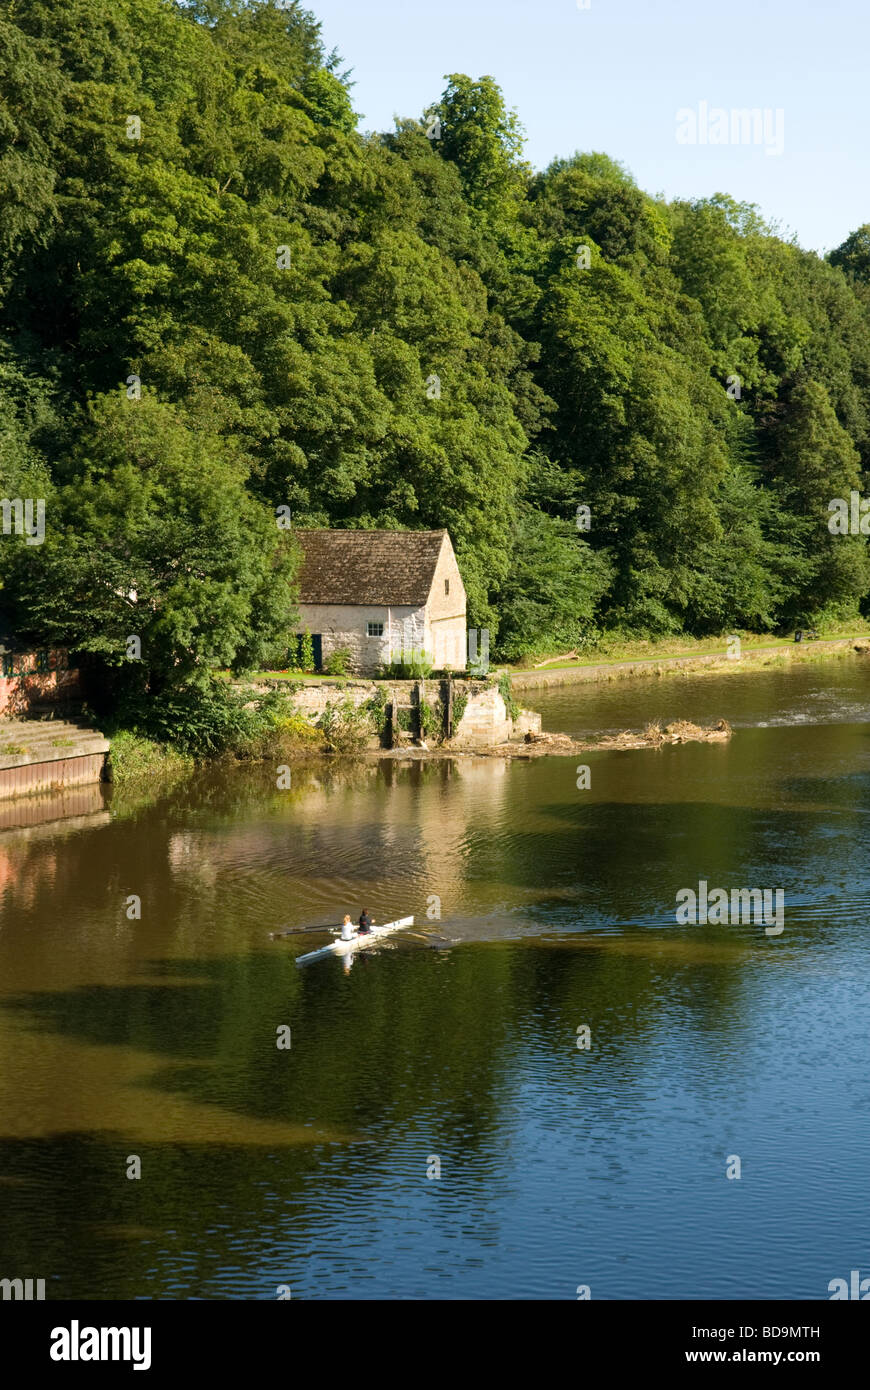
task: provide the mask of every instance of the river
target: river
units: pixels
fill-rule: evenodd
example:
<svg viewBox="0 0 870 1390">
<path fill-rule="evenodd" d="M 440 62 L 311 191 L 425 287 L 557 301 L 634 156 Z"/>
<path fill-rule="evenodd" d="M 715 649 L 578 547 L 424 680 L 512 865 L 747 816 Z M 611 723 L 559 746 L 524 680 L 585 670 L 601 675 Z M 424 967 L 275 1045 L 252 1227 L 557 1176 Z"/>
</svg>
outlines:
<svg viewBox="0 0 870 1390">
<path fill-rule="evenodd" d="M 731 720 L 730 743 L 583 755 L 592 784 L 580 790 L 576 759 L 299 766 L 281 791 L 275 767 L 207 769 L 164 798 L 91 789 L 69 818 L 0 832 L 0 1276 L 46 1278 L 48 1298 L 417 1298 L 594 1298 L 827 1298 L 830 1280 L 869 1271 L 867 1156 L 870 1149 L 870 857 L 870 683 L 866 663 L 857 659 L 782 670 L 584 685 L 528 695 L 549 729 L 578 735 L 678 717 Z M 334 922 L 365 905 L 378 921 L 414 912 L 421 931 L 358 957 L 349 972 L 334 958 L 298 970 L 293 959 L 326 939 L 307 931 L 273 942 L 267 932 Z M 676 925 L 675 894 L 700 884 L 784 890 L 785 929 L 775 936 L 756 923 Z"/>
</svg>

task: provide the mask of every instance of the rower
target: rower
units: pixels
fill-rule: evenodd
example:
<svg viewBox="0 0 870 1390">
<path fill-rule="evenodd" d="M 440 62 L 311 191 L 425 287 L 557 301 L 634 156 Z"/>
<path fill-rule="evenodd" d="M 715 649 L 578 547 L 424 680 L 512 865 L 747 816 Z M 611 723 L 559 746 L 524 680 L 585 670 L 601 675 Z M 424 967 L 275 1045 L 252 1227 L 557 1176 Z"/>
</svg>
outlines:
<svg viewBox="0 0 870 1390">
<path fill-rule="evenodd" d="M 353 940 L 354 934 L 354 930 L 352 920 L 349 914 L 345 914 L 341 929 L 341 941 L 349 941 Z"/>
<path fill-rule="evenodd" d="M 370 917 L 367 908 L 363 908 L 359 921 L 359 934 L 368 934 L 374 924 L 374 920 Z"/>
</svg>

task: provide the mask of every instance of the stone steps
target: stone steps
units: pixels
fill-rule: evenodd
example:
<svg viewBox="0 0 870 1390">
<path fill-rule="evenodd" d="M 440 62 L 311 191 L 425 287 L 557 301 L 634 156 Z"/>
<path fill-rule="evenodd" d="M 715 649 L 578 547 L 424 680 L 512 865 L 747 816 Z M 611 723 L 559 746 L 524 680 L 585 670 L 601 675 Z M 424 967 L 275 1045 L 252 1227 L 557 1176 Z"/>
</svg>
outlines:
<svg viewBox="0 0 870 1390">
<path fill-rule="evenodd" d="M 109 740 L 99 731 L 71 720 L 52 719 L 48 720 L 27 720 L 1 719 L 0 724 L 0 770 L 105 753 L 109 750 Z"/>
</svg>

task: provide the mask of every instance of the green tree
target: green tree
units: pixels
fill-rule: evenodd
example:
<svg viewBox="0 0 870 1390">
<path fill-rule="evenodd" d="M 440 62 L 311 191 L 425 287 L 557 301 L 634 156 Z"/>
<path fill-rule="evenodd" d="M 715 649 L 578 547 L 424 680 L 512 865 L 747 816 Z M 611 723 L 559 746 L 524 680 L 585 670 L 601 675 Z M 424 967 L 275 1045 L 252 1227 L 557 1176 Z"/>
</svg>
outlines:
<svg viewBox="0 0 870 1390">
<path fill-rule="evenodd" d="M 114 395 L 95 401 L 81 443 L 81 471 L 75 482 L 60 488 L 56 500 L 59 517 L 42 546 L 20 549 L 9 580 L 16 631 L 96 654 L 107 667 L 125 673 L 125 683 L 154 693 L 204 680 L 214 668 L 250 669 L 286 650 L 295 624 L 293 585 L 296 555 L 273 517 L 245 491 L 245 470 L 220 438 L 191 427 L 180 410 L 146 396 L 136 403 Z"/>
<path fill-rule="evenodd" d="M 866 600 L 865 539 L 819 535 L 831 497 L 846 495 L 870 470 L 870 304 L 865 226 L 825 260 L 780 237 L 752 208 L 725 195 L 668 204 L 641 191 L 625 167 L 601 152 L 578 152 L 535 175 L 524 160 L 522 127 L 492 78 L 453 74 L 423 120 L 400 119 L 393 131 L 359 136 L 347 77 L 307 8 L 274 0 L 15 0 L 6 0 L 0 25 L 0 464 L 14 493 L 50 498 L 50 532 L 41 548 L 7 543 L 0 554 L 4 599 L 34 638 L 59 637 L 116 660 L 134 589 L 150 612 L 148 681 L 198 680 L 209 667 L 257 661 L 288 636 L 287 539 L 273 533 L 275 507 L 289 503 L 297 526 L 450 528 L 467 585 L 470 624 L 489 627 L 511 651 L 603 627 L 648 633 L 781 624 L 801 609 L 842 613 Z M 197 518 L 201 514 L 230 536 L 224 566 Z M 571 528 L 577 504 L 591 507 L 593 528 L 580 538 Z M 119 387 L 135 375 L 145 392 L 139 402 L 118 401 Z M 154 530 L 144 541 L 130 517 Z"/>
<path fill-rule="evenodd" d="M 0 18 L 0 262 L 5 272 L 0 280 L 0 293 L 8 284 L 8 273 L 18 252 L 27 243 L 45 244 L 58 217 L 53 149 L 62 128 L 64 80 L 56 64 L 51 61 L 47 45 L 6 20 Z"/>
<path fill-rule="evenodd" d="M 841 268 L 848 277 L 863 284 L 870 284 L 870 224 L 864 224 L 851 233 L 841 245 L 829 253 L 828 259 L 831 265 Z"/>
<path fill-rule="evenodd" d="M 861 488 L 860 458 L 847 432 L 839 424 L 824 386 L 810 379 L 794 385 L 776 430 L 775 489 L 785 512 L 793 518 L 796 547 L 806 563 L 806 577 L 791 595 L 785 611 L 796 620 L 823 616 L 830 609 L 840 613 L 855 612 L 870 582 L 866 541 L 859 535 L 832 535 L 828 525 L 831 515 L 828 504 L 836 498 L 848 501 L 851 490 Z"/>
<path fill-rule="evenodd" d="M 522 508 L 515 529 L 510 570 L 498 594 L 500 618 L 499 655 L 512 661 L 529 652 L 579 644 L 594 628 L 595 617 L 612 576 L 606 554 L 592 549 L 580 536 L 575 527 L 529 507 Z"/>
</svg>

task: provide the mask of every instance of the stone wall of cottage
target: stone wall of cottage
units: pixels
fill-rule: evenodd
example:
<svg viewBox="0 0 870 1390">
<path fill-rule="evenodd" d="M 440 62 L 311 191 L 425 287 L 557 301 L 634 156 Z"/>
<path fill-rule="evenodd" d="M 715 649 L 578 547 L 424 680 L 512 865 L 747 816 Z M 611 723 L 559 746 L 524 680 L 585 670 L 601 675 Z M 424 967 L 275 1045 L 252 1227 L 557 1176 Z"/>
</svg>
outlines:
<svg viewBox="0 0 870 1390">
<path fill-rule="evenodd" d="M 465 671 L 467 664 L 467 636 L 466 621 L 464 616 L 429 621 L 427 625 L 426 649 L 430 656 L 434 670 L 444 670 L 448 668 L 454 671 Z"/>
<path fill-rule="evenodd" d="M 438 559 L 433 577 L 428 605 L 427 614 L 432 623 L 455 619 L 461 621 L 464 627 L 466 616 L 466 593 L 455 555 L 450 545 L 445 540 Z"/>
<path fill-rule="evenodd" d="M 390 637 L 394 651 L 400 656 L 404 642 L 408 651 L 425 648 L 426 632 L 425 609 L 421 607 L 364 605 L 327 605 L 300 603 L 298 629 L 321 635 L 323 661 L 334 651 L 345 650 L 349 652 L 349 670 L 356 675 L 375 675 L 380 666 L 390 660 Z M 370 622 L 383 624 L 383 636 L 367 637 L 367 627 Z"/>
<path fill-rule="evenodd" d="M 372 676 L 391 659 L 410 659 L 412 652 L 425 651 L 435 669 L 464 670 L 467 663 L 466 598 L 460 574 L 451 550 L 445 546 L 437 566 L 430 599 L 427 606 L 332 605 L 300 603 L 298 630 L 321 635 L 323 661 L 334 651 L 345 650 L 350 653 L 348 668 L 353 675 Z M 370 637 L 366 634 L 369 622 L 383 624 L 383 635 Z"/>
</svg>

